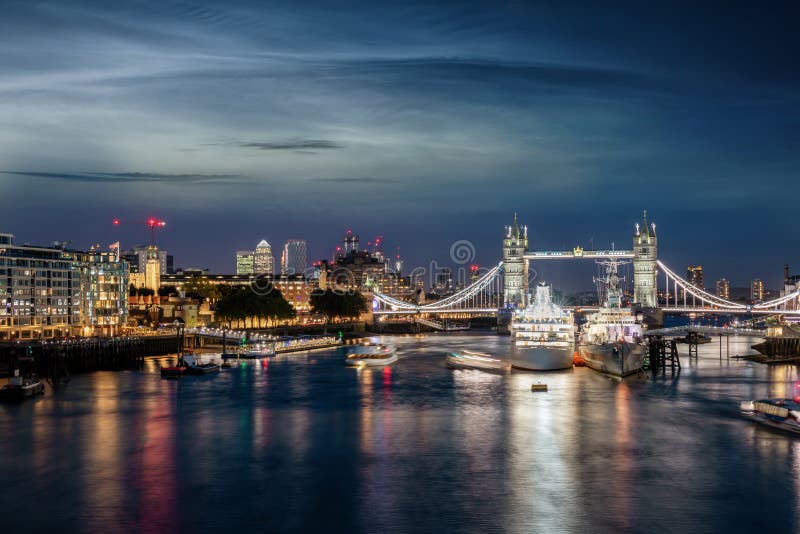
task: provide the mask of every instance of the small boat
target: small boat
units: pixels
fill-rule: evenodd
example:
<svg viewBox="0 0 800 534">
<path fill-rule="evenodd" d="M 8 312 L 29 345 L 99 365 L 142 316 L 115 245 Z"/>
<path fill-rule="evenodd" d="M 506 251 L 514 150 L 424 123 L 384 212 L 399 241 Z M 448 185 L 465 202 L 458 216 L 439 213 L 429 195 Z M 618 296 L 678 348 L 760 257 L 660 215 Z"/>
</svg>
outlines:
<svg viewBox="0 0 800 534">
<path fill-rule="evenodd" d="M 44 386 L 40 380 L 34 376 L 29 377 L 13 376 L 9 378 L 9 382 L 0 389 L 0 399 L 11 401 L 20 401 L 40 394 L 44 394 Z"/>
<path fill-rule="evenodd" d="M 198 375 L 202 375 L 216 373 L 220 371 L 220 364 L 201 360 L 198 356 L 191 354 L 187 354 L 182 357 L 182 359 L 186 367 L 186 374 Z"/>
<path fill-rule="evenodd" d="M 456 368 L 463 368 L 506 371 L 512 366 L 509 361 L 497 358 L 491 355 L 473 351 L 466 350 L 458 352 L 452 352 L 446 357 L 446 362 L 449 367 Z"/>
<path fill-rule="evenodd" d="M 173 366 L 169 366 L 161 367 L 160 372 L 162 378 L 166 378 L 173 379 L 179 378 L 186 374 L 187 369 L 186 365 L 182 364 L 180 360 L 177 364 Z"/>
<path fill-rule="evenodd" d="M 380 366 L 392 364 L 397 361 L 397 353 L 396 349 L 393 345 L 368 343 L 355 346 L 348 353 L 345 359 L 346 366 Z"/>
<path fill-rule="evenodd" d="M 800 434 L 800 398 L 796 399 L 766 399 L 741 402 L 740 404 L 741 414 L 746 418 L 768 427 L 789 432 L 796 434 Z"/>
</svg>

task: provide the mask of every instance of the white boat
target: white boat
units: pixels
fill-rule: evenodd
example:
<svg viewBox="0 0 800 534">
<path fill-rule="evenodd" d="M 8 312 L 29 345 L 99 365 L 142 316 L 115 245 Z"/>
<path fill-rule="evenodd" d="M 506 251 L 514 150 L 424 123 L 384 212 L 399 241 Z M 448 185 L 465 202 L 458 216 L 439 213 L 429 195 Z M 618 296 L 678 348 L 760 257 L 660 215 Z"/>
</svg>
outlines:
<svg viewBox="0 0 800 534">
<path fill-rule="evenodd" d="M 211 361 L 209 357 L 202 358 L 193 354 L 184 354 L 181 359 L 186 368 L 185 370 L 185 374 L 196 374 L 198 375 L 215 373 L 220 371 L 220 366 L 218 363 Z"/>
<path fill-rule="evenodd" d="M 612 375 L 622 377 L 637 373 L 645 364 L 645 348 L 643 337 L 645 328 L 642 315 L 636 313 L 630 308 L 622 307 L 622 292 L 619 287 L 620 278 L 617 273 L 619 261 L 613 259 L 597 263 L 606 266 L 606 277 L 594 280 L 606 286 L 607 292 L 606 300 L 597 313 L 590 314 L 587 318 L 587 323 L 583 325 L 579 338 L 579 352 L 587 367 Z"/>
<path fill-rule="evenodd" d="M 275 355 L 275 347 L 274 343 L 258 343 L 248 348 L 245 352 L 240 355 L 241 358 L 246 359 L 254 359 L 270 357 Z"/>
<path fill-rule="evenodd" d="M 346 365 L 353 366 L 380 366 L 392 364 L 397 361 L 397 351 L 394 345 L 365 343 L 360 345 L 353 346 L 347 353 L 345 360 Z"/>
<path fill-rule="evenodd" d="M 793 433 L 800 434 L 800 402 L 796 399 L 764 399 L 762 400 L 747 401 L 740 403 L 740 407 L 742 415 L 751 420 L 768 427 Z"/>
<path fill-rule="evenodd" d="M 552 301 L 551 287 L 543 282 L 537 286 L 534 302 L 527 307 L 514 313 L 511 325 L 514 346 L 511 359 L 511 365 L 516 368 L 531 370 L 554 370 L 571 368 L 573 364 L 573 354 L 576 329 L 573 314 L 564 310 Z"/>
<path fill-rule="evenodd" d="M 491 355 L 474 351 L 464 350 L 466 351 L 452 352 L 446 358 L 447 365 L 454 368 L 467 368 L 489 370 L 497 370 L 504 371 L 509 369 L 510 365 L 509 361 L 497 358 Z"/>
</svg>

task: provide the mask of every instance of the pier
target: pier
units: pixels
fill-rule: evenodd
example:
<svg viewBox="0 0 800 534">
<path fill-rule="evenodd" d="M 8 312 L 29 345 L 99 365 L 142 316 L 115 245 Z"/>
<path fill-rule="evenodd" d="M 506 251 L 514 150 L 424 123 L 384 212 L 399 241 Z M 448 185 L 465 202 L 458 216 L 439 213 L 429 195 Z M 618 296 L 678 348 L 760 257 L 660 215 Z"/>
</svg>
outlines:
<svg viewBox="0 0 800 534">
<path fill-rule="evenodd" d="M 0 374 L 7 376 L 11 362 L 19 358 L 32 358 L 32 368 L 39 376 L 48 378 L 55 382 L 67 379 L 71 374 L 103 370 L 119 370 L 141 368 L 144 357 L 178 353 L 182 340 L 176 335 L 132 336 L 109 338 L 90 338 L 53 341 L 37 341 L 23 344 L 17 343 L 0 345 Z"/>
</svg>

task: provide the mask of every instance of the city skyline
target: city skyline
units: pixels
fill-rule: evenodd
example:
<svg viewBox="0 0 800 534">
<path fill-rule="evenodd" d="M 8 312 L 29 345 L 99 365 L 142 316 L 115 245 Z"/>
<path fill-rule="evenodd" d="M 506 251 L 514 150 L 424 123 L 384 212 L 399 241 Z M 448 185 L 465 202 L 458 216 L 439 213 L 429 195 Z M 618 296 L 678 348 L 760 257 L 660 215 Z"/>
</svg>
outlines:
<svg viewBox="0 0 800 534">
<path fill-rule="evenodd" d="M 145 234 L 107 224 L 114 218 L 164 217 L 171 225 L 156 238 L 184 265 L 229 270 L 224 258 L 205 259 L 206 242 L 231 243 L 231 254 L 266 234 L 274 243 L 299 236 L 309 241 L 309 258 L 325 258 L 345 227 L 356 228 L 364 235 L 385 235 L 387 247 L 400 246 L 409 266 L 447 260 L 448 245 L 463 238 L 474 242 L 481 265 L 499 258 L 498 237 L 515 210 L 530 228 L 533 248 L 626 244 L 641 210 L 647 208 L 658 223 L 664 257 L 672 265 L 704 264 L 709 279 L 749 280 L 758 277 L 776 287 L 783 263 L 800 264 L 800 257 L 784 240 L 800 230 L 791 194 L 800 157 L 797 148 L 797 71 L 791 54 L 796 7 L 785 3 L 767 11 L 754 4 L 727 11 L 687 3 L 669 8 L 639 4 L 532 6 L 513 4 L 436 5 L 368 3 L 360 9 L 338 10 L 312 2 L 298 12 L 277 1 L 261 8 L 244 3 L 208 4 L 195 10 L 156 2 L 124 7 L 89 1 L 77 3 L 11 3 L 0 22 L 2 81 L 0 107 L 0 193 L 12 211 L 2 230 L 38 244 L 60 239 L 83 243 L 146 244 Z M 328 30 L 318 31 L 318 20 L 330 20 Z M 770 39 L 760 39 L 760 28 L 770 28 Z"/>
</svg>

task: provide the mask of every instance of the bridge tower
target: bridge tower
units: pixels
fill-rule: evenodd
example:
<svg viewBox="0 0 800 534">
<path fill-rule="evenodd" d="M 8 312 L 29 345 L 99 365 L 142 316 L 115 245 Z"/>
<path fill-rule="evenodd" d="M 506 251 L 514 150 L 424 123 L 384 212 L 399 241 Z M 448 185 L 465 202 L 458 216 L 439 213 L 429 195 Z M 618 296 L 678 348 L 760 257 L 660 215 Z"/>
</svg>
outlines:
<svg viewBox="0 0 800 534">
<path fill-rule="evenodd" d="M 528 263 L 524 256 L 528 246 L 527 226 L 519 227 L 517 221 L 517 216 L 515 212 L 513 226 L 505 226 L 505 235 L 503 243 L 504 289 L 504 305 L 519 306 L 525 306 L 528 288 Z"/>
<path fill-rule="evenodd" d="M 654 223 L 648 227 L 646 209 L 643 216 L 643 223 L 641 227 L 636 223 L 633 239 L 634 302 L 634 303 L 646 308 L 654 308 L 658 307 L 657 292 L 657 269 L 656 265 L 657 259 L 657 238 Z"/>
</svg>

